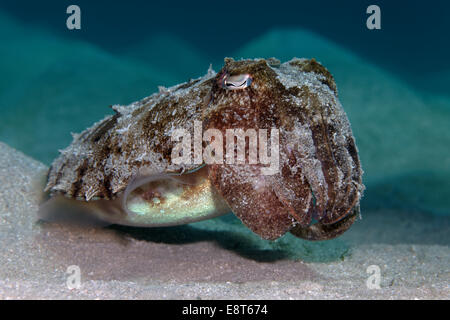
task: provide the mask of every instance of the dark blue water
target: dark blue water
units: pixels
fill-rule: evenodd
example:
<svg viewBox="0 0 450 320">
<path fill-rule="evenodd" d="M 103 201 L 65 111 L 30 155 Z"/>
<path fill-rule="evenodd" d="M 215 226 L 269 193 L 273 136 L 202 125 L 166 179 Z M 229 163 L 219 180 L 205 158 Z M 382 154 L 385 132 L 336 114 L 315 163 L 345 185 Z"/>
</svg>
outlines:
<svg viewBox="0 0 450 320">
<path fill-rule="evenodd" d="M 404 0 L 392 1 L 345 0 L 341 1 L 320 0 L 316 1 L 242 1 L 238 2 L 192 1 L 183 1 L 157 2 L 140 0 L 114 1 L 99 0 L 95 1 L 80 0 L 76 1 L 28 1 L 0 1 L 0 10 L 7 12 L 31 26 L 44 26 L 61 37 L 86 41 L 112 52 L 121 52 L 124 47 L 132 46 L 153 35 L 165 32 L 178 36 L 202 51 L 212 60 L 220 59 L 254 38 L 263 34 L 275 27 L 299 27 L 311 30 L 341 44 L 385 68 L 397 73 L 407 81 L 415 85 L 421 86 L 429 90 L 448 93 L 449 89 L 447 84 L 441 83 L 430 85 L 423 77 L 435 71 L 450 70 L 450 20 L 447 15 L 450 10 L 450 2 L 437 0 L 425 1 Z M 68 31 L 65 25 L 65 9 L 71 4 L 78 4 L 82 10 L 82 30 L 75 32 Z M 381 8 L 382 18 L 382 29 L 375 31 L 368 31 L 365 24 L 367 18 L 366 9 L 370 4 L 376 4 Z"/>
</svg>

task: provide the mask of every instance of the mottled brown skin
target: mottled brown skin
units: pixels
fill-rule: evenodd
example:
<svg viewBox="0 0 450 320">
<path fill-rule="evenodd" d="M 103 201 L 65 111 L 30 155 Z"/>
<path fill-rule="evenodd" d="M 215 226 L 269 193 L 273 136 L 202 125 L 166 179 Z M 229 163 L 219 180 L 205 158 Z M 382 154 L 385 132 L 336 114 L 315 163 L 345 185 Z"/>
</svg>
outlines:
<svg viewBox="0 0 450 320">
<path fill-rule="evenodd" d="M 167 133 L 172 126 L 181 128 L 188 124 L 192 124 L 194 120 L 201 120 L 203 108 L 207 105 L 204 98 L 209 94 L 213 79 L 201 83 L 196 92 L 188 92 L 179 99 L 174 99 L 172 95 L 164 92 L 155 94 L 136 103 L 136 108 L 126 113 L 113 107 L 116 114 L 107 117 L 81 133 L 66 150 L 62 151 L 62 155 L 54 161 L 50 170 L 46 190 L 52 194 L 62 194 L 66 197 L 89 201 L 94 199 L 114 200 L 126 187 L 130 181 L 141 170 L 148 170 L 147 174 L 166 172 L 180 172 L 193 169 L 197 166 L 183 167 L 169 164 L 173 145 Z M 199 80 L 193 80 L 176 88 L 173 92 L 179 92 L 189 85 L 195 85 Z M 131 124 L 130 134 L 126 136 L 117 130 Z M 191 109 L 185 108 L 186 101 L 197 100 L 203 102 L 194 105 Z M 122 125 L 118 122 L 129 115 L 131 120 Z M 82 154 L 73 151 L 77 147 L 83 150 Z M 141 159 L 139 155 L 146 153 L 152 154 Z M 90 187 L 94 187 L 94 191 L 90 191 Z M 175 109 L 177 114 L 173 116 Z"/>
<path fill-rule="evenodd" d="M 337 88 L 333 77 L 330 72 L 313 58 L 312 59 L 300 62 L 298 60 L 290 62 L 291 65 L 294 66 L 298 67 L 301 71 L 308 72 L 312 72 L 323 75 L 324 79 L 320 81 L 325 84 L 337 95 Z"/>
<path fill-rule="evenodd" d="M 170 163 L 170 156 L 174 144 L 167 133 L 174 127 L 192 129 L 193 120 L 203 121 L 203 131 L 212 128 L 219 129 L 223 133 L 225 150 L 226 138 L 225 131 L 232 128 L 251 129 L 280 128 L 280 171 L 273 175 L 265 175 L 261 173 L 262 164 L 216 164 L 208 166 L 208 178 L 235 214 L 254 232 L 265 239 L 276 239 L 288 231 L 299 237 L 310 240 L 322 240 L 334 238 L 349 228 L 359 214 L 359 203 L 364 187 L 361 180 L 362 172 L 355 144 L 348 121 L 337 99 L 337 89 L 332 75 L 320 64 L 314 60 L 294 59 L 282 65 L 275 59 L 241 60 L 225 59 L 225 65 L 217 75 L 206 76 L 172 88 L 169 93 L 162 92 L 141 100 L 129 109 L 115 109 L 116 113 L 82 133 L 51 167 L 46 190 L 53 195 L 59 194 L 86 201 L 93 199 L 114 200 L 119 196 L 137 173 L 145 169 L 147 174 L 170 172 L 186 172 L 196 166 L 178 166 Z M 224 74 L 232 75 L 249 74 L 252 78 L 252 84 L 243 90 L 228 90 L 220 85 Z M 290 75 L 295 79 L 309 79 L 306 84 L 290 79 Z M 306 137 L 296 137 L 297 132 L 301 133 Z M 313 217 L 318 222 L 311 225 Z M 130 129 L 123 133 L 125 127 Z"/>
<path fill-rule="evenodd" d="M 319 188 L 316 198 L 317 204 L 312 206 L 311 187 L 307 181 L 302 182 L 300 169 L 295 173 L 291 171 L 299 156 L 295 151 L 284 153 L 288 158 L 278 174 L 264 177 L 267 186 L 257 192 L 249 181 L 248 176 L 261 177 L 258 165 L 246 165 L 244 170 L 241 165 L 210 165 L 210 179 L 237 216 L 253 231 L 266 239 L 276 239 L 292 228 L 292 221 L 295 220 L 296 226 L 290 231 L 297 236 L 311 240 L 322 240 L 332 238 L 341 234 L 355 221 L 355 215 L 350 215 L 349 223 L 341 222 L 357 204 L 360 198 L 355 195 L 360 191 L 362 183 L 360 165 L 352 136 L 347 147 L 355 164 L 355 169 L 345 171 L 345 177 L 348 181 L 344 188 L 336 186 L 336 167 L 340 165 L 338 156 L 335 152 L 339 147 L 330 142 L 329 135 L 336 132 L 334 127 L 324 123 L 323 118 L 329 116 L 327 106 L 321 105 L 313 93 L 309 92 L 308 87 L 301 87 L 293 93 L 299 96 L 308 96 L 313 104 L 309 106 L 297 106 L 285 102 L 285 96 L 294 90 L 288 90 L 276 79 L 276 75 L 265 61 L 236 61 L 228 60 L 221 72 L 226 72 L 230 75 L 248 73 L 260 87 L 257 92 L 250 88 L 239 91 L 228 91 L 217 86 L 213 87 L 212 98 L 219 106 L 206 116 L 205 127 L 221 129 L 225 138 L 225 130 L 232 128 L 289 128 L 293 118 L 298 119 L 300 123 L 310 123 L 318 158 L 322 164 L 325 179 L 328 184 L 328 202 L 319 194 L 326 192 Z M 336 86 L 330 73 L 313 59 L 305 62 L 295 61 L 290 63 L 303 71 L 320 73 L 324 75 L 323 83 L 336 93 Z M 248 96 L 249 106 L 241 105 L 236 101 L 244 95 Z M 285 146 L 287 137 L 280 136 L 280 147 Z M 309 226 L 313 217 L 320 221 L 313 226 Z M 320 122 L 313 121 L 313 115 L 319 115 Z M 295 198 L 285 196 L 291 192 L 295 192 Z M 222 99 L 227 103 L 220 105 Z M 275 104 L 277 109 L 269 107 Z M 245 113 L 248 118 L 243 120 Z"/>
</svg>

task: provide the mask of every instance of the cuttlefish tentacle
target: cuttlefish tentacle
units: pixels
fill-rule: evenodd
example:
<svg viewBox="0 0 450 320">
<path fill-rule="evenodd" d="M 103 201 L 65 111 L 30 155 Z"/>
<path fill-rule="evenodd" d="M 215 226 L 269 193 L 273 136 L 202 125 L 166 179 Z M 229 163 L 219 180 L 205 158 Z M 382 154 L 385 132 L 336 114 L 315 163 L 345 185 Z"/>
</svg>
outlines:
<svg viewBox="0 0 450 320">
<path fill-rule="evenodd" d="M 292 220 L 289 209 L 277 196 L 272 186 L 273 178 L 259 174 L 259 168 L 254 166 L 246 166 L 245 168 L 237 165 L 213 165 L 210 169 L 210 179 L 221 195 L 227 202 L 235 215 L 250 229 L 264 239 L 272 240 L 278 238 L 289 230 L 292 225 Z"/>
<path fill-rule="evenodd" d="M 300 224 L 294 227 L 290 230 L 290 233 L 300 238 L 307 240 L 312 240 L 316 241 L 332 239 L 341 235 L 346 231 L 347 231 L 360 215 L 360 211 L 359 206 L 354 208 L 353 208 L 351 213 L 342 219 L 332 224 L 323 224 L 319 222 L 311 225 L 307 227 L 301 226 Z"/>
</svg>

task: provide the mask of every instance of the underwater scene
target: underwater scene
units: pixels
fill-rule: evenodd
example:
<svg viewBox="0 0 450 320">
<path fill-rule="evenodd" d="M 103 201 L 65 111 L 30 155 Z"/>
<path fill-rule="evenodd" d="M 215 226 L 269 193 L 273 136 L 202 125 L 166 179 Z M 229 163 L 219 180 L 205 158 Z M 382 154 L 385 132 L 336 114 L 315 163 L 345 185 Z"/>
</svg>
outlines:
<svg viewBox="0 0 450 320">
<path fill-rule="evenodd" d="M 450 22 L 446 17 L 450 4 L 445 1 L 294 1 L 194 2 L 106 1 L 4 1 L 0 2 L 0 299 L 434 299 L 450 299 Z"/>
</svg>

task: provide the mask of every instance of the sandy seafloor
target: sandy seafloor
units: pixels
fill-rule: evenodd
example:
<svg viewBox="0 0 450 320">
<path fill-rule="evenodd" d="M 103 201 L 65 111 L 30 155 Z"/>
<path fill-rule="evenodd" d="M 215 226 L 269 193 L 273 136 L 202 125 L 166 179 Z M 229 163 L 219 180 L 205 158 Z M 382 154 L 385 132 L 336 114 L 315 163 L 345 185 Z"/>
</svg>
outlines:
<svg viewBox="0 0 450 320">
<path fill-rule="evenodd" d="M 340 238 L 324 242 L 306 242 L 288 234 L 275 242 L 264 241 L 247 229 L 233 215 L 179 227 L 148 229 L 116 227 L 92 228 L 37 222 L 37 211 L 42 192 L 42 180 L 51 161 L 71 140 L 70 132 L 79 132 L 112 111 L 106 106 L 117 103 L 130 103 L 157 91 L 157 85 L 170 86 L 204 74 L 212 61 L 217 72 L 222 62 L 209 59 L 181 40 L 167 34 L 153 37 L 132 48 L 125 48 L 119 57 L 90 44 L 65 39 L 14 20 L 0 12 L 0 71 L 0 236 L 0 299 L 16 298 L 157 299 L 320 299 L 369 299 L 450 299 L 450 94 L 432 94 L 410 87 L 395 76 L 336 44 L 313 33 L 300 29 L 275 29 L 253 40 L 235 52 L 224 52 L 224 56 L 243 57 L 276 57 L 283 61 L 296 57 L 314 57 L 325 65 L 335 77 L 340 99 L 352 125 L 364 171 L 365 195 L 362 201 L 362 219 Z M 82 288 L 68 290 L 66 269 L 72 265 L 80 266 Z M 369 289 L 366 284 L 368 278 L 367 267 L 378 265 L 381 272 L 381 289 Z M 435 78 L 425 79 L 430 86 L 449 78 L 450 70 L 442 70 Z"/>
<path fill-rule="evenodd" d="M 179 227 L 153 229 L 80 227 L 50 223 L 37 222 L 37 210 L 41 192 L 36 186 L 45 174 L 46 166 L 1 143 L 0 146 L 0 210 L 1 214 L 0 251 L 0 298 L 5 299 L 68 299 L 72 298 L 91 299 L 364 299 L 448 299 L 450 295 L 450 250 L 446 241 L 450 226 L 450 218 L 432 218 L 424 214 L 396 211 L 369 211 L 343 236 L 336 240 L 324 242 L 305 242 L 289 235 L 273 242 L 263 241 L 249 231 L 234 217 L 221 218 Z M 81 288 L 70 290 L 67 286 L 67 267 L 77 265 L 81 272 Z M 369 289 L 367 285 L 369 265 L 378 265 L 381 273 L 380 289 Z"/>
</svg>

